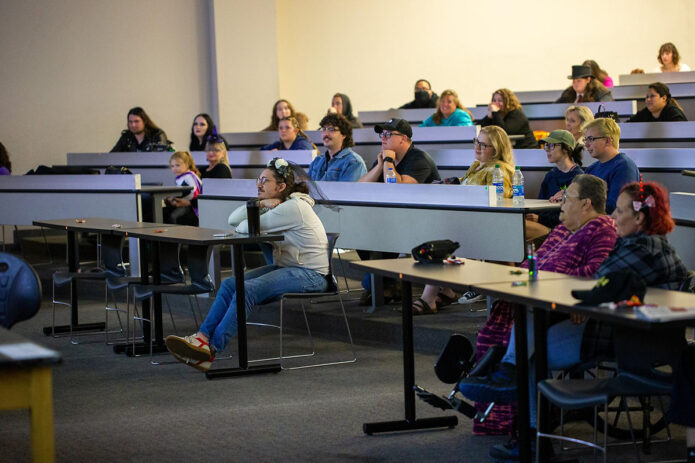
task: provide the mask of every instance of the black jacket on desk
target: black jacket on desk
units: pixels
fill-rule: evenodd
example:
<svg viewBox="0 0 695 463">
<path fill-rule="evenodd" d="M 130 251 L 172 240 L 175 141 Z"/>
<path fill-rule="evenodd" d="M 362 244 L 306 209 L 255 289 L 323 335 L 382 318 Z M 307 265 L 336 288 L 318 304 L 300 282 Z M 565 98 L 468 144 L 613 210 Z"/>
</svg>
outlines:
<svg viewBox="0 0 695 463">
<path fill-rule="evenodd" d="M 528 119 L 521 109 L 514 109 L 506 114 L 503 119 L 501 110 L 492 113 L 492 118 L 485 116 L 480 123 L 482 127 L 494 125 L 500 127 L 509 135 L 523 135 L 524 138 L 516 141 L 513 146 L 518 149 L 538 148 L 538 143 L 530 128 Z"/>
<path fill-rule="evenodd" d="M 146 132 L 142 142 L 138 143 L 133 133 L 128 130 L 123 130 L 119 139 L 116 144 L 112 149 L 111 152 L 145 152 L 166 151 L 169 145 L 166 134 L 160 128 L 153 131 Z"/>
<path fill-rule="evenodd" d="M 432 108 L 436 108 L 436 104 L 439 97 L 434 91 L 429 99 L 424 99 L 417 98 L 410 102 L 403 105 L 398 108 L 400 109 L 413 109 Z"/>
<path fill-rule="evenodd" d="M 585 93 L 583 97 L 583 102 L 597 102 L 614 101 L 612 94 L 609 90 L 601 85 L 601 87 L 597 87 L 595 94 L 589 94 Z M 573 103 L 576 101 L 577 95 L 572 86 L 565 89 L 556 103 Z"/>
<path fill-rule="evenodd" d="M 678 107 L 673 104 L 669 103 L 662 110 L 658 118 L 654 118 L 652 114 L 646 107 L 639 111 L 633 116 L 628 119 L 627 122 L 663 122 L 684 121 L 688 120 L 682 111 Z"/>
</svg>

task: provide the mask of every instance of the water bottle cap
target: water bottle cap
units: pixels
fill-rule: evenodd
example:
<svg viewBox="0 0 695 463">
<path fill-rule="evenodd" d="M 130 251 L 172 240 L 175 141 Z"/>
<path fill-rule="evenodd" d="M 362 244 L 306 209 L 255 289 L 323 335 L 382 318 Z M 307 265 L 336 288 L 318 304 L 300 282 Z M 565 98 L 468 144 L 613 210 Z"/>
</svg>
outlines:
<svg viewBox="0 0 695 463">
<path fill-rule="evenodd" d="M 388 168 L 389 171 L 392 171 L 394 169 L 392 168 Z"/>
<path fill-rule="evenodd" d="M 520 166 L 515 166 L 515 170 L 520 170 Z"/>
<path fill-rule="evenodd" d="M 495 164 L 495 168 L 499 168 L 500 166 L 500 164 Z"/>
</svg>

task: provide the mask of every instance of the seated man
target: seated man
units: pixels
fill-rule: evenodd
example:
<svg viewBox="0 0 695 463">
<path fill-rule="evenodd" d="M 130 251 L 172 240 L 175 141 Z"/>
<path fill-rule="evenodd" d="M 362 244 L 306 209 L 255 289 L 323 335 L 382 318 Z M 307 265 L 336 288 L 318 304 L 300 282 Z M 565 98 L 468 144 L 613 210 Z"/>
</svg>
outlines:
<svg viewBox="0 0 695 463">
<path fill-rule="evenodd" d="M 620 128 L 616 122 L 607 118 L 598 118 L 586 124 L 584 128 L 584 140 L 587 151 L 598 161 L 586 167 L 585 172 L 596 176 L 605 180 L 608 185 L 608 193 L 606 207 L 608 214 L 612 213 L 616 206 L 616 201 L 623 186 L 628 183 L 640 180 L 640 174 L 635 162 L 624 153 L 619 152 Z"/>
<path fill-rule="evenodd" d="M 415 147 L 412 140 L 412 130 L 410 124 L 403 119 L 393 118 L 383 124 L 377 124 L 374 129 L 381 139 L 382 149 L 371 169 L 358 180 L 362 182 L 383 182 L 389 169 L 394 170 L 397 183 L 431 183 L 436 180 L 441 180 L 436 164 L 429 154 Z"/>
<path fill-rule="evenodd" d="M 642 278 L 644 285 L 676 290 L 687 274 L 687 270 L 675 250 L 668 242 L 665 235 L 674 229 L 666 188 L 654 182 L 641 183 L 635 182 L 623 187 L 612 216 L 616 224 L 618 239 L 612 251 L 596 272 L 595 277 L 601 277 L 616 271 L 630 271 Z M 552 370 L 567 369 L 579 363 L 582 358 L 591 358 L 597 353 L 583 351 L 581 346 L 598 346 L 601 339 L 598 335 L 601 331 L 598 323 L 573 314 L 570 320 L 563 321 L 550 327 L 547 336 L 548 368 Z M 516 396 L 516 384 L 515 373 L 516 357 L 513 329 L 507 351 L 498 369 L 486 377 L 466 377 L 459 384 L 459 391 L 469 399 L 486 402 L 512 402 Z M 536 427 L 536 385 L 534 380 L 533 361 L 529 361 L 531 429 Z M 528 326 L 529 356 L 533 353 L 532 321 Z M 495 445 L 495 455 L 502 456 L 506 450 L 513 454 L 515 450 Z"/>
<path fill-rule="evenodd" d="M 129 110 L 127 117 L 127 123 L 128 129 L 122 131 L 121 135 L 115 146 L 112 148 L 111 152 L 140 152 L 163 151 L 167 150 L 169 145 L 165 132 L 155 124 L 141 107 L 135 107 Z"/>
<path fill-rule="evenodd" d="M 324 155 L 318 156 L 311 162 L 308 173 L 309 177 L 316 181 L 357 181 L 368 172 L 365 163 L 361 156 L 351 149 L 354 144 L 351 124 L 342 114 L 328 114 L 320 121 L 320 129 L 324 145 L 327 149 Z"/>
<path fill-rule="evenodd" d="M 432 91 L 430 82 L 424 79 L 420 79 L 415 83 L 414 96 L 414 100 L 399 107 L 399 109 L 411 109 L 434 108 L 436 107 L 439 96 Z"/>
</svg>

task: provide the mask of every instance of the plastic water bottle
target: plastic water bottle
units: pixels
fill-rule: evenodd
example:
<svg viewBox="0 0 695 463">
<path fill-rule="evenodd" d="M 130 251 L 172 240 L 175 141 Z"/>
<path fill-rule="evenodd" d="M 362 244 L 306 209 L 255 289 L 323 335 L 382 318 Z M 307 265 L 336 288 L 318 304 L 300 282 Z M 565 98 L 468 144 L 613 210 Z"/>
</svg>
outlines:
<svg viewBox="0 0 695 463">
<path fill-rule="evenodd" d="M 396 174 L 393 168 L 389 168 L 387 172 L 386 173 L 385 183 L 390 184 L 396 184 L 397 182 Z"/>
<path fill-rule="evenodd" d="M 524 177 L 521 171 L 519 166 L 516 166 L 513 178 L 513 204 L 516 206 L 524 206 L 524 193 L 525 195 L 524 186 Z"/>
<path fill-rule="evenodd" d="M 497 203 L 501 204 L 503 200 L 504 196 L 504 184 L 503 175 L 500 168 L 500 164 L 496 164 L 493 174 L 493 185 L 495 189 L 496 195 L 496 199 Z"/>
<path fill-rule="evenodd" d="M 536 254 L 535 246 L 532 242 L 527 245 L 527 250 L 528 270 L 529 280 L 534 281 L 538 279 L 538 274 Z"/>
</svg>

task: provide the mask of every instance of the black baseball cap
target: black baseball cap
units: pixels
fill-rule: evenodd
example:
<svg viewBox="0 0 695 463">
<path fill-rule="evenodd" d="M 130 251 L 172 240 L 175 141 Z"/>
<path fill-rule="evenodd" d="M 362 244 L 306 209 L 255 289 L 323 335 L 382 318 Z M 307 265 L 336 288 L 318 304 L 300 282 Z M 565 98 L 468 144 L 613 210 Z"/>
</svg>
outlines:
<svg viewBox="0 0 695 463">
<path fill-rule="evenodd" d="M 582 301 L 581 305 L 597 305 L 606 302 L 616 302 L 630 299 L 635 295 L 642 301 L 646 292 L 646 287 L 642 278 L 632 271 L 616 271 L 608 274 L 600 278 L 591 290 L 572 290 L 571 294 L 573 297 Z"/>
<path fill-rule="evenodd" d="M 374 129 L 376 133 L 381 134 L 384 130 L 393 131 L 397 131 L 405 135 L 409 138 L 412 138 L 412 129 L 410 125 L 406 120 L 398 118 L 393 118 L 382 124 L 375 125 Z"/>
</svg>

